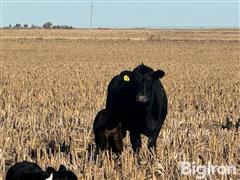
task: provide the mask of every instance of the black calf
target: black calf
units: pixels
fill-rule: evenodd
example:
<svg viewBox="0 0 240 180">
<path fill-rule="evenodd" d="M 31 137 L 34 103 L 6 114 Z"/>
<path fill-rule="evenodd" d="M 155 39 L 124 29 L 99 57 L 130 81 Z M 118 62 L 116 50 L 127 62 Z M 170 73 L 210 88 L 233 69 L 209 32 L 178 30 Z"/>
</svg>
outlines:
<svg viewBox="0 0 240 180">
<path fill-rule="evenodd" d="M 6 180 L 77 180 L 77 176 L 72 172 L 67 170 L 65 166 L 63 165 L 62 164 L 57 172 L 53 167 L 49 167 L 44 171 L 35 163 L 24 161 L 23 162 L 19 162 L 10 167 L 6 175 Z"/>
<path fill-rule="evenodd" d="M 119 154 L 121 153 L 123 149 L 122 136 L 121 129 L 121 125 L 119 124 L 115 127 L 111 129 L 107 129 L 107 121 L 108 117 L 107 113 L 105 109 L 101 109 L 103 110 L 99 111 L 94 120 L 93 128 L 94 130 L 95 137 L 95 141 L 97 148 L 97 152 L 99 152 L 99 148 L 101 151 L 106 150 L 112 150 L 114 153 Z"/>
</svg>

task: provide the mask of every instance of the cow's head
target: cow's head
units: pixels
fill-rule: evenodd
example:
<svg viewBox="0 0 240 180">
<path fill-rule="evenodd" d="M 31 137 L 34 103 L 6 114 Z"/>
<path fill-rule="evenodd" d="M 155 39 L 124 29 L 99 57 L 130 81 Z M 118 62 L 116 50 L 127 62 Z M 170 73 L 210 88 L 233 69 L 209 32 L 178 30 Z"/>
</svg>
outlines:
<svg viewBox="0 0 240 180">
<path fill-rule="evenodd" d="M 142 64 L 138 66 L 132 71 L 131 77 L 132 76 L 133 89 L 133 93 L 138 103 L 144 104 L 148 103 L 151 99 L 153 95 L 155 83 L 161 78 L 165 75 L 165 72 L 161 70 L 157 70 L 155 71 L 148 67 Z"/>
</svg>

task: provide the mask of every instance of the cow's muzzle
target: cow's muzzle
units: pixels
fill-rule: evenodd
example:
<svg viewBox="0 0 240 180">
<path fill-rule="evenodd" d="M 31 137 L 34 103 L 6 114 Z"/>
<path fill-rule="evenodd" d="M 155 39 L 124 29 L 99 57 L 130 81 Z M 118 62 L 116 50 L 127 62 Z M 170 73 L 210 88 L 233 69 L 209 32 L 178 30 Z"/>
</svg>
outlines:
<svg viewBox="0 0 240 180">
<path fill-rule="evenodd" d="M 136 101 L 142 103 L 147 103 L 148 102 L 148 98 L 146 96 L 142 95 L 138 95 L 137 97 L 136 95 Z"/>
</svg>

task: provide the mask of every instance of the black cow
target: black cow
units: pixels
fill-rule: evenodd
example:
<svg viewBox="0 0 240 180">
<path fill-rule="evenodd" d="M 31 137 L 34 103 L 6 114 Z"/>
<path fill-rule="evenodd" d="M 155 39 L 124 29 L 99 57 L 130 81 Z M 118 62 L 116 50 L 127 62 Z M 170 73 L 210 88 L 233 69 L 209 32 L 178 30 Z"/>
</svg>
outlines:
<svg viewBox="0 0 240 180">
<path fill-rule="evenodd" d="M 97 153 L 98 153 L 100 149 L 101 151 L 106 150 L 112 150 L 113 153 L 119 154 L 122 152 L 123 148 L 122 138 L 121 125 L 120 123 L 116 125 L 116 127 L 109 129 L 106 128 L 106 124 L 108 116 L 106 110 L 107 109 L 102 109 L 102 110 L 98 112 L 94 120 L 93 128 L 95 137 L 95 141 L 97 149 Z"/>
<path fill-rule="evenodd" d="M 10 167 L 6 175 L 6 180 L 77 180 L 77 176 L 71 171 L 68 171 L 64 165 L 60 165 L 59 170 L 57 171 L 53 168 L 52 167 L 48 167 L 46 171 L 44 171 L 35 163 L 24 161 L 23 162 L 19 162 Z"/>
<path fill-rule="evenodd" d="M 167 97 L 164 89 L 159 79 L 165 75 L 164 71 L 160 70 L 153 71 L 151 68 L 141 64 L 132 71 L 124 71 L 119 74 L 112 79 L 108 86 L 108 92 L 107 96 L 106 109 L 109 116 L 106 128 L 111 129 L 117 126 L 119 122 L 121 123 L 123 136 L 127 135 L 125 134 L 127 129 L 130 133 L 130 138 L 132 147 L 135 152 L 139 150 L 141 146 L 141 141 L 140 134 L 145 134 L 148 138 L 148 148 L 154 147 L 156 150 L 156 141 L 159 133 L 167 114 Z"/>
</svg>

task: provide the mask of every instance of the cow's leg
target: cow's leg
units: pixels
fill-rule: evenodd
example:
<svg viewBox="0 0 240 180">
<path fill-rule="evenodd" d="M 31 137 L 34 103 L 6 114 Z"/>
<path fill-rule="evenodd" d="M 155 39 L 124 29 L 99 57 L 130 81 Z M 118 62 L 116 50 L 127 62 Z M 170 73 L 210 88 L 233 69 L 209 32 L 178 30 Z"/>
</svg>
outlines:
<svg viewBox="0 0 240 180">
<path fill-rule="evenodd" d="M 130 139 L 132 146 L 134 152 L 138 152 L 141 147 L 142 143 L 141 142 L 140 134 L 138 133 L 130 132 Z"/>
<path fill-rule="evenodd" d="M 156 151 L 156 142 L 161 128 L 157 128 L 159 129 L 155 129 L 151 135 L 149 136 L 148 141 L 148 149 L 150 149 L 150 151 L 153 147 L 154 151 Z"/>
</svg>

